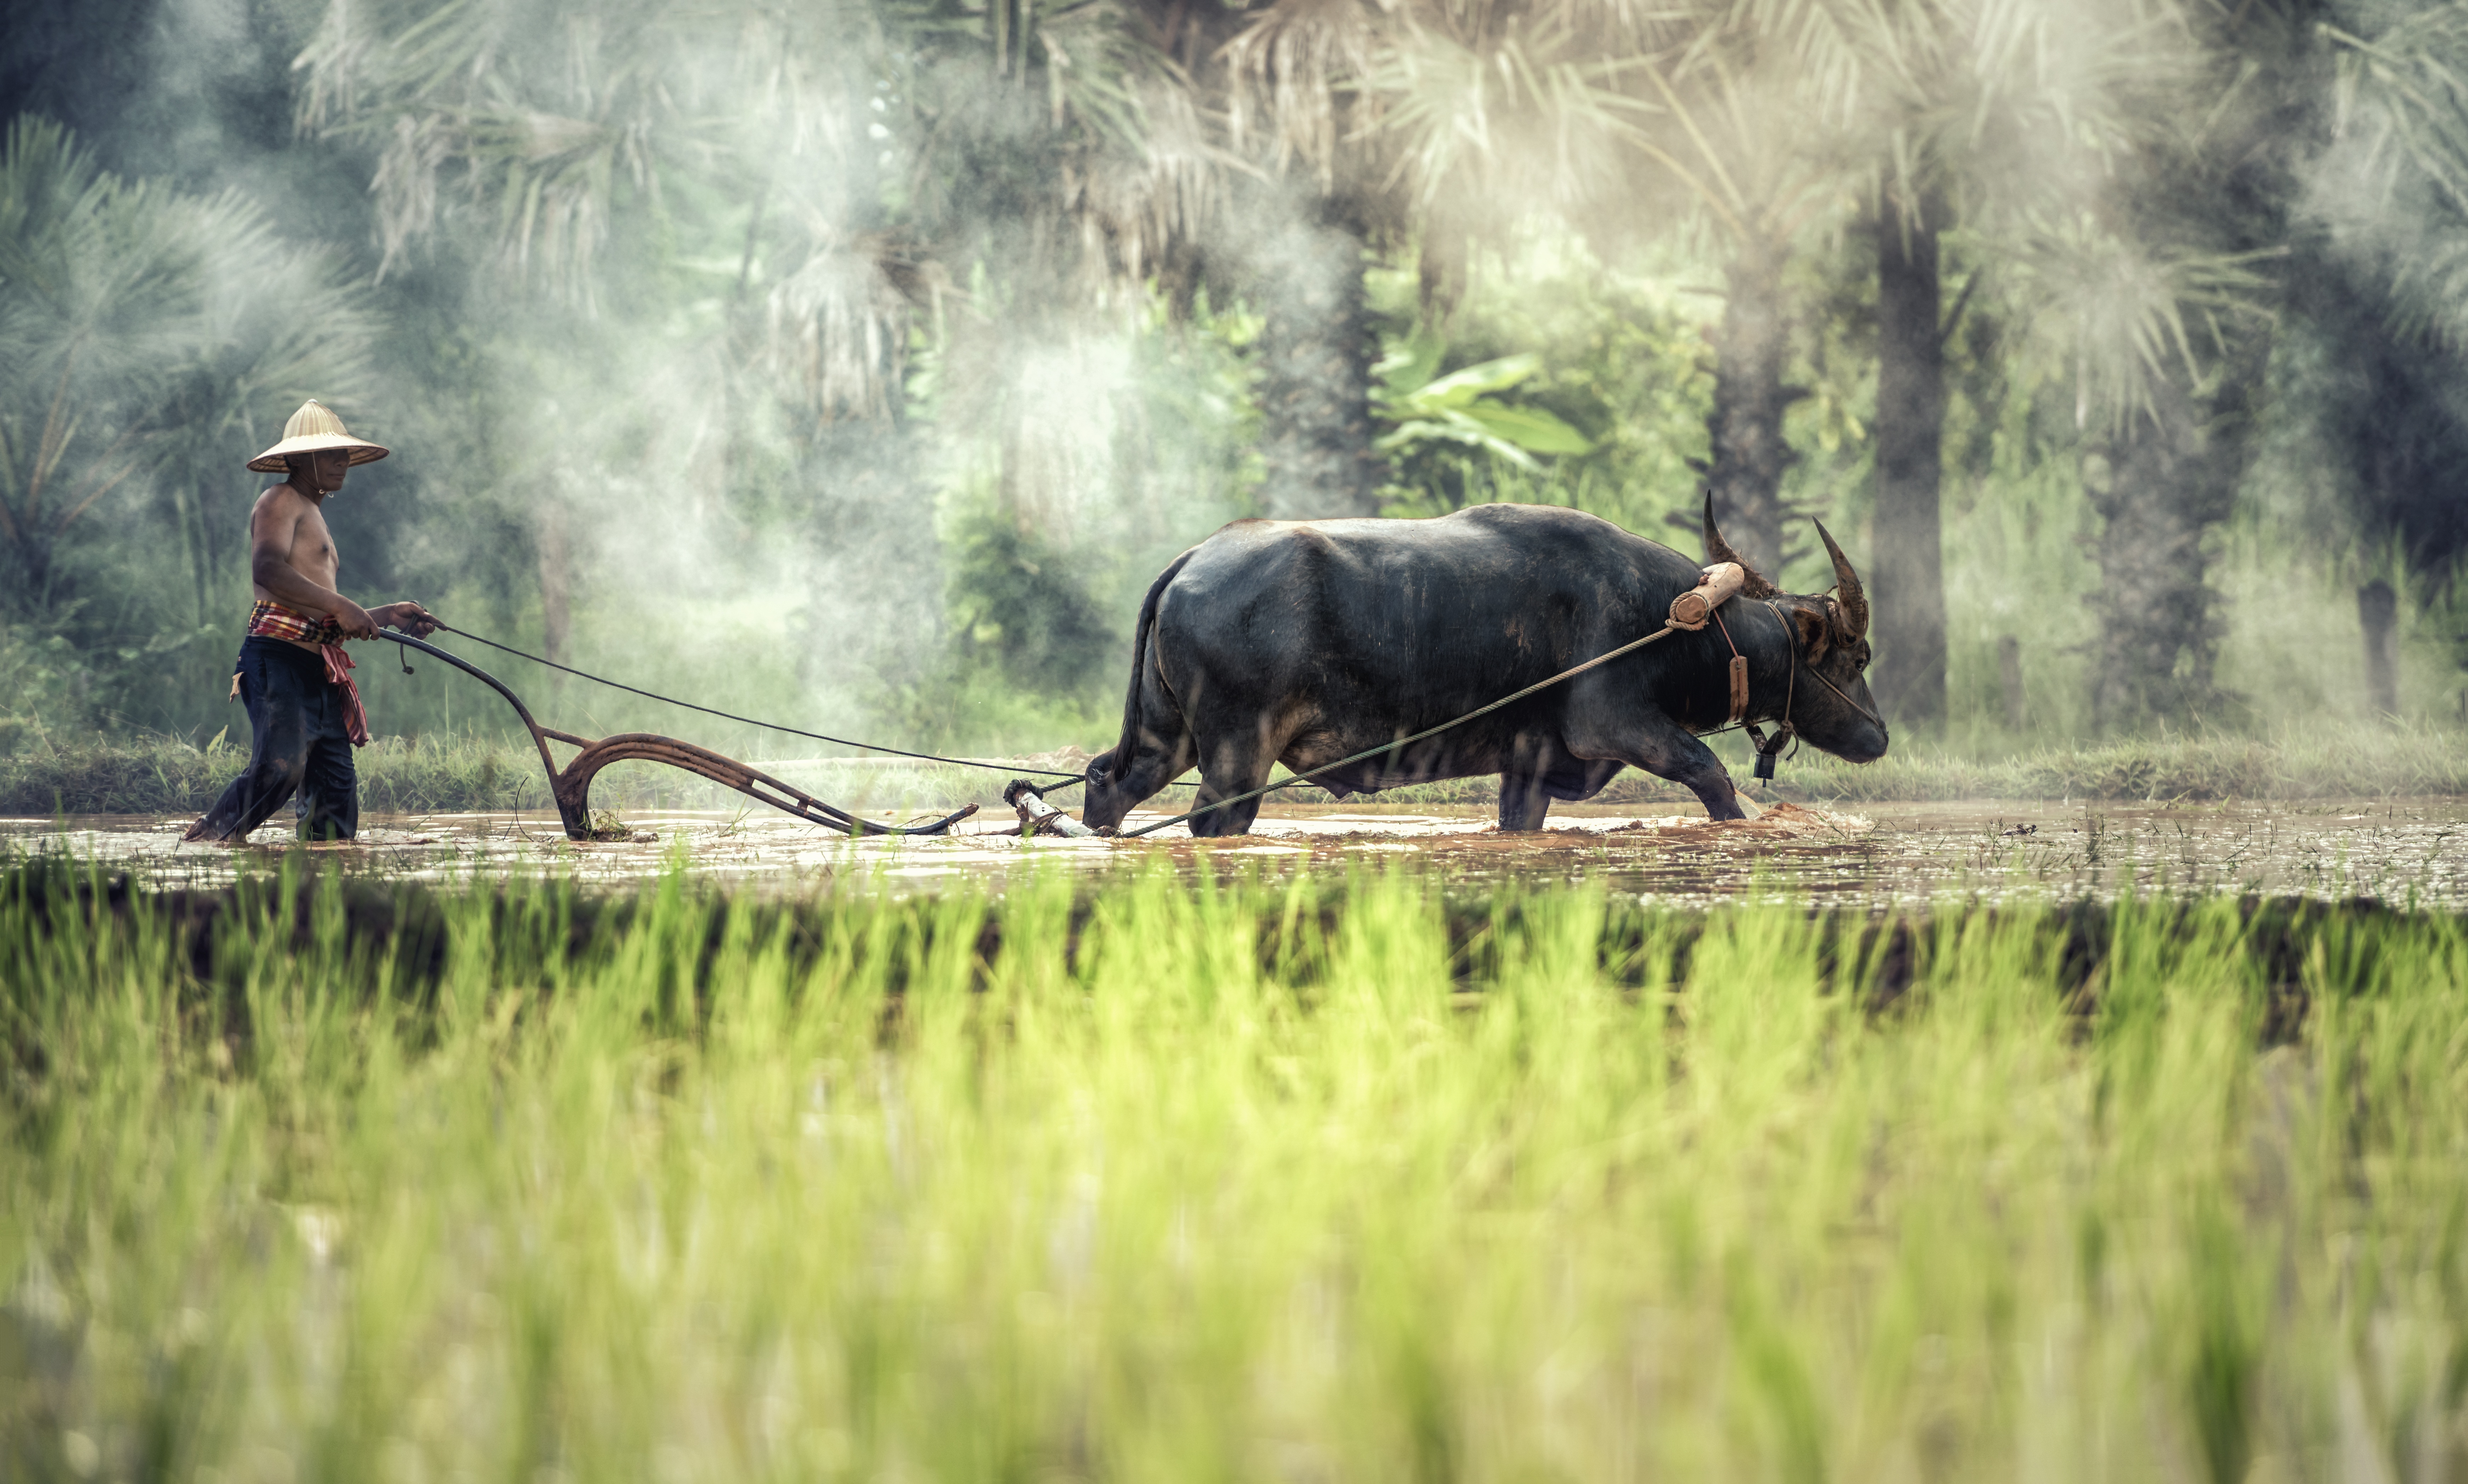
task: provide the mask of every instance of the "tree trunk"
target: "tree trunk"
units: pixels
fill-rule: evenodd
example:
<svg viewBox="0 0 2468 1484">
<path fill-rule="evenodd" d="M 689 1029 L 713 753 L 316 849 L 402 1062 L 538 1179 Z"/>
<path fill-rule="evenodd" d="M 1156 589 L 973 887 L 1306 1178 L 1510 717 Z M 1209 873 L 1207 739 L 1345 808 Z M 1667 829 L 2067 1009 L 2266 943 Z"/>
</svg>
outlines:
<svg viewBox="0 0 2468 1484">
<path fill-rule="evenodd" d="M 2000 637 L 1998 649 L 2000 684 L 2007 728 L 2019 734 L 2027 728 L 2029 715 L 2021 656 L 2021 645 L 2017 636 L 2007 634 Z"/>
<path fill-rule="evenodd" d="M 544 655 L 553 662 L 566 663 L 570 632 L 570 553 L 563 509 L 551 502 L 540 508 L 537 530 L 537 567 L 542 605 Z"/>
<path fill-rule="evenodd" d="M 2218 702 L 2212 682 L 2215 634 L 2203 544 L 2207 529 L 2228 514 L 2236 479 L 2222 468 L 2224 449 L 2208 445 L 2196 400 L 2171 377 L 2158 384 L 2153 410 L 2136 413 L 2123 430 L 2100 442 L 2105 472 L 2093 466 L 2087 479 L 2091 502 L 2105 523 L 2096 550 L 2102 576 L 2099 657 L 2092 696 L 2095 725 L 2130 729 L 2167 719 L 2189 720 Z"/>
<path fill-rule="evenodd" d="M 1875 419 L 1877 480 L 1869 565 L 1876 660 L 1870 682 L 1885 715 L 1898 725 L 1940 726 L 1947 712 L 1947 646 L 1941 520 L 1941 457 L 1945 405 L 1937 203 L 1931 199 L 1910 222 L 1890 209 L 1878 220 L 1878 390 Z"/>
<path fill-rule="evenodd" d="M 1782 384 L 1789 333 L 1781 300 L 1782 253 L 1776 245 L 1754 240 L 1743 245 L 1726 269 L 1726 301 L 1717 338 L 1717 369 L 1713 406 L 1707 421 L 1711 457 L 1705 479 L 1724 535 L 1765 577 L 1779 582 L 1785 554 L 1780 480 L 1796 458 L 1783 439 L 1783 419 L 1790 403 L 1802 394 Z"/>
<path fill-rule="evenodd" d="M 1373 447 L 1369 397 L 1374 343 L 1363 302 L 1363 236 L 1348 225 L 1302 211 L 1262 241 L 1250 277 L 1251 299 L 1264 315 L 1256 352 L 1258 403 L 1265 422 L 1261 446 L 1267 472 L 1261 495 L 1264 513 L 1275 519 L 1305 519 L 1376 514 L 1383 462 Z"/>
<path fill-rule="evenodd" d="M 2364 642 L 2368 710 L 2377 717 L 2396 717 L 2398 710 L 2396 648 L 2397 601 L 2395 592 L 2388 582 L 2378 579 L 2358 588 L 2357 599 Z"/>
<path fill-rule="evenodd" d="M 22 618 L 32 618 L 49 611 L 50 605 L 48 551 L 37 535 L 26 533 L 10 542 L 6 557 L 6 570 L 0 572 L 0 602 L 5 602 L 8 610 Z"/>
<path fill-rule="evenodd" d="M 2229 328 L 2210 396 L 2198 398 L 2175 372 L 2156 382 L 2151 411 L 2134 414 L 2123 432 L 2106 439 L 2107 489 L 2091 480 L 2091 503 L 2106 523 L 2097 548 L 2102 576 L 2100 660 L 2092 699 L 2096 726 L 2132 728 L 2164 720 L 2195 721 L 2235 702 L 2213 683 L 2218 626 L 2206 582 L 2205 537 L 2231 514 L 2251 444 L 2274 338 L 2266 328 Z"/>
</svg>

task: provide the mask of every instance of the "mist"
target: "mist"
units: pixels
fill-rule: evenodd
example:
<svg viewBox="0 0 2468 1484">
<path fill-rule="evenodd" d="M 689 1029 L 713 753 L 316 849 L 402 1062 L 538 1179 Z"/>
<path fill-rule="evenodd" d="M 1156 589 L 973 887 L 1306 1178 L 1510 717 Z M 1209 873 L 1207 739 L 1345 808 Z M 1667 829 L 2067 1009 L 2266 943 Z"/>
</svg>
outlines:
<svg viewBox="0 0 2468 1484">
<path fill-rule="evenodd" d="M 1112 742 L 1139 593 L 1173 556 L 1231 518 L 1435 515 L 1484 499 L 1574 505 L 1696 555 L 1696 511 L 1709 489 L 1735 544 L 1793 591 L 1833 581 L 1805 516 L 1828 522 L 1881 599 L 1875 674 L 1899 742 L 1990 754 L 2099 737 L 2274 731 L 2377 717 L 2457 724 L 2468 651 L 2468 410 L 2457 288 L 2468 282 L 2468 103 L 2428 80 L 2468 74 L 2468 17 L 2457 8 L 1935 0 L 1880 7 L 1691 4 L 1661 12 L 1251 5 L 1199 13 L 1128 1 L 792 8 L 407 0 L 42 0 L 0 22 L 0 116 L 11 120 L 0 209 L 0 405 L 9 562 L 0 617 L 0 749 L 103 732 L 245 732 L 225 682 L 247 605 L 245 514 L 265 480 L 241 468 L 308 396 L 392 451 L 328 502 L 349 597 L 421 601 L 458 627 L 642 687 L 838 736 L 1000 756 Z M 566 727 L 673 732 L 754 757 L 829 752 L 475 653 Z M 377 731 L 405 737 L 499 731 L 510 719 L 462 678 L 379 652 L 358 670 Z M 2365 632 L 2376 586 L 2395 600 L 2388 638 Z"/>
</svg>

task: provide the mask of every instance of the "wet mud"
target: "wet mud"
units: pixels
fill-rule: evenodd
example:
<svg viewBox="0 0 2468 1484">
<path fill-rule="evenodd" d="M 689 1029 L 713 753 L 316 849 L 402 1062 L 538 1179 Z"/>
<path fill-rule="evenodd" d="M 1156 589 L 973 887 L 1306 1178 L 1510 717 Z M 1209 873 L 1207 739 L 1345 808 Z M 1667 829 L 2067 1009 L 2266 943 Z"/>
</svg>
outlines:
<svg viewBox="0 0 2468 1484">
<path fill-rule="evenodd" d="M 995 889 L 1040 866 L 1103 877 L 1162 866 L 1185 874 L 1285 876 L 1408 863 L 1435 874 L 1454 891 L 1598 879 L 1611 891 L 1677 904 L 1771 897 L 1881 905 L 1959 895 L 1992 900 L 2019 894 L 2100 899 L 2156 891 L 2252 892 L 2454 907 L 2468 905 L 2468 799 L 2439 799 L 2123 807 L 2013 804 L 1869 805 L 1853 813 L 1777 804 L 1753 820 L 1716 825 L 1700 815 L 1560 806 L 1542 833 L 1501 833 L 1488 810 L 1352 805 L 1272 808 L 1247 837 L 1200 841 L 1178 829 L 1136 841 L 1020 838 L 992 816 L 968 821 L 949 837 L 852 840 L 779 814 L 694 811 L 629 813 L 626 839 L 570 843 L 546 813 L 376 817 L 355 843 L 294 846 L 285 826 L 268 826 L 240 848 L 181 843 L 186 819 L 129 816 L 0 820 L 0 850 L 64 854 L 164 886 L 217 886 L 246 873 L 277 870 L 295 850 L 330 868 L 443 883 L 533 874 L 619 887 L 674 868 L 732 885 L 796 893 L 841 888 L 922 893 L 974 882 Z M 1131 826 L 1167 816 L 1134 813 Z"/>
</svg>

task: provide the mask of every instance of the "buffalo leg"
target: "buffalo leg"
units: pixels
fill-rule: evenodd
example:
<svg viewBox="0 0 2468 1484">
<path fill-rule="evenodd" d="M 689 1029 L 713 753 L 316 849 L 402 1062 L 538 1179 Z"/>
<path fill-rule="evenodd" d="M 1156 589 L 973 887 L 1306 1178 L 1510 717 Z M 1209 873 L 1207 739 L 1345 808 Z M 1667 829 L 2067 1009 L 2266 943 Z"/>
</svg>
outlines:
<svg viewBox="0 0 2468 1484">
<path fill-rule="evenodd" d="M 1715 821 L 1746 818 L 1725 767 L 1704 743 L 1658 711 L 1630 715 L 1583 731 L 1571 729 L 1567 738 L 1570 752 L 1581 758 L 1612 758 L 1692 789 Z"/>
<path fill-rule="evenodd" d="M 1082 820 L 1091 828 L 1114 829 L 1134 808 L 1161 791 L 1197 760 L 1195 739 L 1178 704 L 1159 674 L 1152 645 L 1139 667 L 1129 702 L 1123 737 L 1116 747 L 1091 761 Z"/>
<path fill-rule="evenodd" d="M 1292 740 L 1293 727 L 1269 715 L 1234 717 L 1221 715 L 1197 718 L 1194 729 L 1200 738 L 1199 760 L 1202 781 L 1193 807 L 1197 809 L 1247 793 L 1266 785 L 1275 760 L 1285 752 Z M 1228 836 L 1248 833 L 1263 800 L 1252 798 L 1195 816 L 1189 823 L 1195 836 Z"/>
<path fill-rule="evenodd" d="M 1202 781 L 1193 807 L 1199 809 L 1258 789 L 1267 783 L 1272 756 L 1264 748 L 1229 742 L 1211 748 L 1202 760 Z M 1229 836 L 1248 833 L 1263 801 L 1253 798 L 1196 815 L 1188 825 L 1195 836 Z"/>
<path fill-rule="evenodd" d="M 1531 832 L 1542 830 L 1551 799 L 1543 782 L 1550 769 L 1553 750 L 1548 741 L 1529 733 L 1518 737 L 1512 747 L 1510 765 L 1501 771 L 1498 809 L 1499 828 L 1505 832 Z"/>
<path fill-rule="evenodd" d="M 1539 776 L 1504 772 L 1501 776 L 1498 805 L 1499 829 L 1505 832 L 1535 832 L 1542 829 L 1551 799 L 1544 790 Z"/>
</svg>

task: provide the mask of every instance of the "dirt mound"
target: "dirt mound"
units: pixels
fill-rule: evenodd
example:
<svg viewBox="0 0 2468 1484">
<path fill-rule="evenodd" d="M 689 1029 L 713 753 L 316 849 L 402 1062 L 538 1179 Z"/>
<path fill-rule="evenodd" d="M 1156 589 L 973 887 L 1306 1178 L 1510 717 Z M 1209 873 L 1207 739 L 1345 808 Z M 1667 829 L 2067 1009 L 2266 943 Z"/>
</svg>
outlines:
<svg viewBox="0 0 2468 1484">
<path fill-rule="evenodd" d="M 1027 768 L 1084 774 L 1094 756 L 1077 745 L 1068 744 L 1051 751 L 1006 760 Z"/>
<path fill-rule="evenodd" d="M 1874 828 L 1872 820 L 1782 802 L 1768 806 L 1754 819 L 1716 821 L 1701 817 L 1678 816 L 1624 821 L 1597 833 L 1651 832 L 1677 836 L 1700 836 L 1709 839 L 1748 837 L 1846 839 L 1870 833 Z"/>
</svg>

